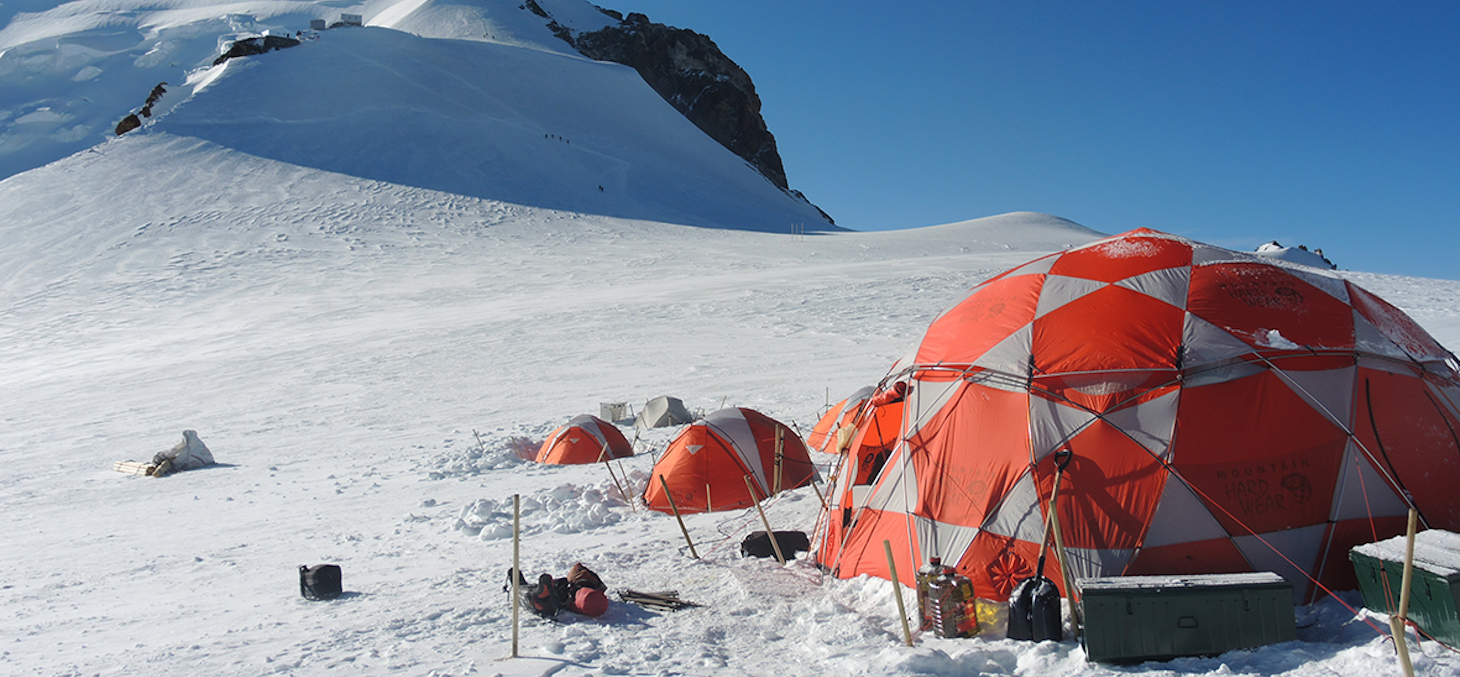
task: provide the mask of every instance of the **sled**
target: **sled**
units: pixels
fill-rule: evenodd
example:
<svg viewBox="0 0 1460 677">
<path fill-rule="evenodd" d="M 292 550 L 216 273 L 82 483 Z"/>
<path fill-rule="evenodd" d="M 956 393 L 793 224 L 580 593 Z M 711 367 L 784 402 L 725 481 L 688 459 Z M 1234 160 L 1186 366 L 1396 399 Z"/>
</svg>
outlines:
<svg viewBox="0 0 1460 677">
<path fill-rule="evenodd" d="M 637 591 L 629 589 L 622 589 L 617 593 L 621 601 L 632 603 L 649 608 L 672 610 L 678 610 L 691 607 L 698 607 L 702 605 L 679 599 L 677 591 L 667 591 L 649 592 Z"/>
<path fill-rule="evenodd" d="M 115 471 L 132 475 L 142 475 L 149 476 L 153 475 L 156 469 L 155 465 L 146 463 L 131 461 L 116 461 L 112 468 Z"/>
</svg>

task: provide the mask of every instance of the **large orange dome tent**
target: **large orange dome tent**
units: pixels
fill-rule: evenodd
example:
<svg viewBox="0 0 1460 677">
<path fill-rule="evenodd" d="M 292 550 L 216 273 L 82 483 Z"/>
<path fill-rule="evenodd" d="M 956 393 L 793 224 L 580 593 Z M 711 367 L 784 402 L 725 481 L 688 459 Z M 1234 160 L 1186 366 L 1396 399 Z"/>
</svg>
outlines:
<svg viewBox="0 0 1460 677">
<path fill-rule="evenodd" d="M 1402 533 L 1411 504 L 1429 528 L 1460 528 L 1460 363 L 1404 313 L 1354 284 L 1332 274 L 1266 260 L 1143 229 L 1035 260 L 981 284 L 931 324 L 911 360 L 888 379 L 910 384 L 899 439 L 881 472 L 867 478 L 843 468 L 818 559 L 837 576 L 888 575 L 883 539 L 910 561 L 898 567 L 904 582 L 933 555 L 972 578 L 980 596 L 1004 600 L 1017 580 L 1032 574 L 1055 472 L 1052 455 L 1064 448 L 1073 452 L 1056 507 L 1074 577 L 1274 570 L 1292 580 L 1299 595 L 1310 599 L 1322 586 L 1344 590 L 1356 585 L 1346 552 L 1354 545 Z"/>
<path fill-rule="evenodd" d="M 557 429 L 543 442 L 535 459 L 538 463 L 559 464 L 586 464 L 633 456 L 634 452 L 629 442 L 616 426 L 595 416 L 584 414 L 576 417 Z"/>
<path fill-rule="evenodd" d="M 727 408 L 715 412 L 685 427 L 671 442 L 655 464 L 643 496 L 647 507 L 662 512 L 671 512 L 671 507 L 663 486 L 669 487 L 676 508 L 683 513 L 714 512 L 747 508 L 780 491 L 804 486 L 815 478 L 816 472 L 803 441 L 789 427 L 759 412 L 745 408 Z M 747 475 L 751 478 L 754 496 L 744 481 Z"/>
</svg>

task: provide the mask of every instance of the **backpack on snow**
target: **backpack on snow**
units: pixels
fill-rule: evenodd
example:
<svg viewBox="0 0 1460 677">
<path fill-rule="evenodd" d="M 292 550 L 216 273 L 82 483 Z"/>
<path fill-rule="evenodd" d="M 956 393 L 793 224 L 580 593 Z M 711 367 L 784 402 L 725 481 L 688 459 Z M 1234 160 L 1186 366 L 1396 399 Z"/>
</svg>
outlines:
<svg viewBox="0 0 1460 677">
<path fill-rule="evenodd" d="M 609 603 L 606 593 L 607 588 L 596 573 L 581 563 L 576 563 L 570 568 L 567 579 L 569 585 L 570 597 L 566 607 L 569 611 L 592 617 L 600 616 L 607 611 Z"/>
<path fill-rule="evenodd" d="M 524 608 L 539 616 L 546 618 L 556 617 L 567 605 L 572 596 L 567 579 L 554 579 L 550 574 L 544 573 L 540 575 L 536 583 L 529 584 L 518 571 L 519 595 L 519 603 Z M 509 568 L 507 573 L 508 579 L 503 591 L 510 589 L 514 571 Z"/>
<path fill-rule="evenodd" d="M 754 531 L 743 540 L 740 547 L 742 557 L 749 556 L 760 558 L 768 558 L 774 556 L 774 548 L 766 531 Z M 775 539 L 780 548 L 782 555 L 789 559 L 794 557 L 796 552 L 809 551 L 810 545 L 808 537 L 804 532 L 796 531 L 774 531 Z"/>
<path fill-rule="evenodd" d="M 324 600 L 333 599 L 342 595 L 342 580 L 341 569 L 338 565 L 330 564 L 322 564 L 313 566 L 300 565 L 299 572 L 301 595 L 307 599 L 316 600 Z"/>
</svg>

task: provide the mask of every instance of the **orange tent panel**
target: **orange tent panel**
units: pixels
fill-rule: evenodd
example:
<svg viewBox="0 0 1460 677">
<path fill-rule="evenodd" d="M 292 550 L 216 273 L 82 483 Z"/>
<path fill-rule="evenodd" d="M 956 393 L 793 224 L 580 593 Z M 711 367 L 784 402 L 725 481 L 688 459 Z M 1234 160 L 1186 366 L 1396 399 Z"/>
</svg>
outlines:
<svg viewBox="0 0 1460 677">
<path fill-rule="evenodd" d="M 778 491 L 804 486 L 816 476 L 815 467 L 801 438 L 785 425 L 753 410 L 742 408 L 730 408 L 715 412 L 685 427 L 670 443 L 653 468 L 643 498 L 649 508 L 662 512 L 671 512 L 670 499 L 681 513 L 711 512 L 747 508 Z M 745 477 L 750 477 L 754 493 L 746 486 Z M 663 485 L 669 486 L 669 495 L 664 494 Z"/>
<path fill-rule="evenodd" d="M 883 455 L 849 456 L 827 524 L 821 555 L 837 576 L 887 575 L 881 540 L 891 540 L 906 579 L 935 552 L 974 580 L 981 593 L 1002 600 L 1017 579 L 1031 575 L 1055 474 L 1049 457 L 1063 447 L 1074 455 L 1061 485 L 1058 509 L 1065 543 L 1080 575 L 1183 574 L 1276 570 L 1303 592 L 1354 583 L 1345 552 L 1355 542 L 1391 537 L 1403 529 L 1402 513 L 1410 499 L 1429 528 L 1460 529 L 1460 369 L 1457 359 L 1398 309 L 1342 278 L 1142 229 L 1034 260 L 976 287 L 930 324 L 912 362 L 898 366 L 891 378 L 908 385 L 901 436 L 872 475 Z"/>
<path fill-rule="evenodd" d="M 538 463 L 557 464 L 585 464 L 633 456 L 633 451 L 629 442 L 616 426 L 591 415 L 581 415 L 555 430 L 542 444 L 535 459 Z"/>
</svg>

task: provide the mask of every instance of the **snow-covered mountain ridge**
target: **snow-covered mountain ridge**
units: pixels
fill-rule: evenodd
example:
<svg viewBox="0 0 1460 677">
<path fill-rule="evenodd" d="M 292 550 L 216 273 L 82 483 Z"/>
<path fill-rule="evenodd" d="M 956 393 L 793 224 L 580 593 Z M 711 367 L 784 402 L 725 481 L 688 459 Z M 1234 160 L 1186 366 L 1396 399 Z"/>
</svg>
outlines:
<svg viewBox="0 0 1460 677">
<path fill-rule="evenodd" d="M 160 82 L 167 90 L 137 133 L 163 132 L 200 138 L 256 155 L 356 176 L 547 208 L 700 225 L 786 232 L 831 228 L 825 216 L 798 194 L 784 192 L 689 123 L 627 67 L 585 60 L 547 28 L 548 21 L 579 31 L 598 30 L 615 20 L 582 0 L 543 2 L 551 20 L 516 2 L 409 1 L 345 7 L 325 3 L 265 2 L 218 5 L 195 1 L 179 5 L 66 3 L 40 12 L 13 14 L 0 35 L 0 80 L 14 85 L 0 103 L 0 177 L 106 142 L 118 120 L 137 109 Z M 318 16 L 334 20 L 351 9 L 365 14 L 368 28 L 325 30 L 299 48 L 211 65 L 214 57 L 234 39 L 264 33 L 293 35 Z"/>
</svg>

